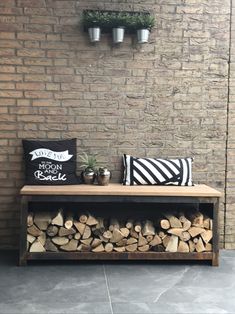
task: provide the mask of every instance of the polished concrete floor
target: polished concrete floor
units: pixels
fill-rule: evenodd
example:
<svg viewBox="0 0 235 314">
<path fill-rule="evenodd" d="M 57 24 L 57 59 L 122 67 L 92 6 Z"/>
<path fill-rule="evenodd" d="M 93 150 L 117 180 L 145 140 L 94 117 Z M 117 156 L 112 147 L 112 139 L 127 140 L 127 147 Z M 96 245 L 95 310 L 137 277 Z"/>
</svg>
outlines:
<svg viewBox="0 0 235 314">
<path fill-rule="evenodd" d="M 92 314 L 121 313 L 135 314 L 140 313 L 156 313 L 167 314 L 182 313 L 206 314 L 235 313 L 235 251 L 221 251 L 220 267 L 212 267 L 208 264 L 198 262 L 194 263 L 163 263 L 153 262 L 149 263 L 125 262 L 86 263 L 82 262 L 37 262 L 31 263 L 26 267 L 16 267 L 16 254 L 12 252 L 0 252 L 0 314 L 52 314 L 79 314 L 88 313 Z"/>
</svg>

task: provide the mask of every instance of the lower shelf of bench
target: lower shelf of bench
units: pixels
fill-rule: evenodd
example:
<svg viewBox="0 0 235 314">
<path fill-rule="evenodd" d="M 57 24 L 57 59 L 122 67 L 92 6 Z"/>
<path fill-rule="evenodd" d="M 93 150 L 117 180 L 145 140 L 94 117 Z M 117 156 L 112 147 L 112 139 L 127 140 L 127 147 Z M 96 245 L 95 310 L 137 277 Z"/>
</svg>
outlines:
<svg viewBox="0 0 235 314">
<path fill-rule="evenodd" d="M 41 253 L 27 253 L 26 260 L 60 260 L 58 259 L 65 260 L 213 260 L 213 252 L 199 253 L 184 253 L 154 252 L 148 252 L 144 253 L 140 252 L 135 252 L 131 253 L 127 252 L 120 253 L 114 252 L 110 253 L 104 252 L 99 253 L 87 252 L 45 252 Z"/>
</svg>

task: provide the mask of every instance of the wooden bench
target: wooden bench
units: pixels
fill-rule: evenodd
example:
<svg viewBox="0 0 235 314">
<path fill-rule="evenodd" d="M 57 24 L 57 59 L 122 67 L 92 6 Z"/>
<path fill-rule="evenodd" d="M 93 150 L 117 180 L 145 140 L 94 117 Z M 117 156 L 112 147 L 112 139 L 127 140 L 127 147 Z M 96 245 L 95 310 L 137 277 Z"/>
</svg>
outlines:
<svg viewBox="0 0 235 314">
<path fill-rule="evenodd" d="M 210 260 L 213 266 L 218 266 L 219 262 L 219 250 L 218 215 L 220 192 L 206 185 L 196 185 L 192 187 L 160 186 L 125 186 L 113 183 L 107 186 L 89 185 L 53 186 L 25 186 L 20 190 L 21 198 L 21 222 L 20 245 L 20 254 L 19 265 L 26 265 L 28 260 L 44 259 L 71 259 L 75 260 L 90 259 L 92 260 L 97 259 L 112 260 L 117 259 L 132 260 L 136 259 L 149 260 Z M 142 204 L 144 209 L 145 204 L 153 204 L 153 211 L 162 206 L 161 204 L 178 205 L 192 204 L 192 206 L 199 208 L 209 208 L 212 214 L 213 224 L 212 252 L 175 253 L 165 252 L 124 252 L 120 253 L 114 252 L 108 253 L 104 252 L 100 253 L 88 252 L 46 252 L 40 253 L 36 252 L 27 252 L 27 216 L 30 209 L 34 206 L 40 204 L 41 208 L 47 203 L 66 204 L 72 203 L 75 204 L 109 204 L 121 207 L 126 207 L 130 204 Z M 134 216 L 133 206 L 132 211 Z"/>
</svg>

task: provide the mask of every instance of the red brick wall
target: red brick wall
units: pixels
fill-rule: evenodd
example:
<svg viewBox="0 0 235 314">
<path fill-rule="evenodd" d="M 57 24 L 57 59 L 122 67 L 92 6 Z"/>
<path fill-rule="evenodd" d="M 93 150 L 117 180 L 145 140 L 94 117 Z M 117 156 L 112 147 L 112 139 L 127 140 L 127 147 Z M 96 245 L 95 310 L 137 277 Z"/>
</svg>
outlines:
<svg viewBox="0 0 235 314">
<path fill-rule="evenodd" d="M 1 0 L 0 5 L 0 157 L 0 243 L 1 247 L 16 247 L 18 242 L 19 213 L 18 192 L 23 183 L 22 149 L 21 138 L 55 139 L 75 137 L 78 139 L 78 151 L 97 152 L 99 163 L 110 166 L 115 180 L 120 178 L 121 154 L 126 153 L 144 156 L 161 156 L 165 157 L 194 156 L 194 181 L 210 184 L 224 191 L 225 183 L 228 70 L 230 14 L 230 1 L 174 0 L 165 1 L 149 0 L 118 1 L 30 0 Z M 110 35 L 102 35 L 102 42 L 92 46 L 79 24 L 82 12 L 86 8 L 94 9 L 137 10 L 149 9 L 156 17 L 156 26 L 151 35 L 150 43 L 143 46 L 137 45 L 134 37 L 126 36 L 125 41 L 120 47 L 113 47 Z M 224 208 L 222 203 L 221 208 L 221 245 L 224 245 Z M 234 247 L 234 238 L 228 238 L 228 247 Z"/>
</svg>

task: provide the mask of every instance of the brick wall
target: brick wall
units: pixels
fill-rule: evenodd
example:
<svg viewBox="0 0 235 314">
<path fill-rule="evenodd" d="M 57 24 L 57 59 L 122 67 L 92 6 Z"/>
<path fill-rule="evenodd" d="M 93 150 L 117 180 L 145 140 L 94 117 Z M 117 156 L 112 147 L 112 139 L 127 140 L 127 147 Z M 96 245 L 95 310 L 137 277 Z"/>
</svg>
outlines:
<svg viewBox="0 0 235 314">
<path fill-rule="evenodd" d="M 199 0 L 131 0 L 78 1 L 36 0 L 0 0 L 0 142 L 1 146 L 0 155 L 0 247 L 16 247 L 18 239 L 19 215 L 18 192 L 23 183 L 23 172 L 21 138 L 56 139 L 74 137 L 78 138 L 78 151 L 97 152 L 99 162 L 110 167 L 116 181 L 120 178 L 121 157 L 123 153 L 145 156 L 159 156 L 168 157 L 191 156 L 195 157 L 194 170 L 194 180 L 212 185 L 224 192 L 225 184 L 229 46 L 230 12 L 230 0 L 207 1 Z M 151 42 L 143 46 L 136 45 L 134 37 L 126 36 L 125 41 L 120 47 L 113 46 L 110 35 L 102 35 L 102 42 L 94 46 L 89 43 L 87 36 L 79 25 L 82 9 L 97 9 L 138 10 L 149 9 L 156 17 L 156 26 L 151 35 Z M 233 248 L 235 230 L 232 209 L 235 200 L 231 193 L 234 174 L 233 158 L 234 138 L 229 137 L 230 153 L 230 180 L 228 216 L 226 220 L 226 247 Z M 224 246 L 224 207 L 221 203 L 221 246 Z M 230 118 L 231 126 L 229 130 L 233 131 L 232 123 L 234 118 L 231 111 Z M 233 97 L 231 92 L 231 109 Z"/>
</svg>

